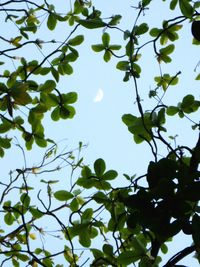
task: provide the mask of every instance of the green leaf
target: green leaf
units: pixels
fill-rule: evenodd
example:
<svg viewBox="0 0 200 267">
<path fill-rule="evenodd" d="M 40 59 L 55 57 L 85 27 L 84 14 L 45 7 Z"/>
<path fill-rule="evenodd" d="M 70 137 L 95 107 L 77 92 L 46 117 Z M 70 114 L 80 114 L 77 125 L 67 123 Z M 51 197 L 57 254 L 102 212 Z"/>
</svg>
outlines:
<svg viewBox="0 0 200 267">
<path fill-rule="evenodd" d="M 82 246 L 85 247 L 89 248 L 91 245 L 91 240 L 89 234 L 87 230 L 83 230 L 79 235 L 79 241 Z"/>
<path fill-rule="evenodd" d="M 112 180 L 116 178 L 118 174 L 115 170 L 110 170 L 106 172 L 105 172 L 102 177 L 103 180 Z"/>
<path fill-rule="evenodd" d="M 23 193 L 20 198 L 21 201 L 23 205 L 27 208 L 29 207 L 31 199 L 30 198 L 28 194 L 27 193 Z"/>
<path fill-rule="evenodd" d="M 163 54 L 167 55 L 172 53 L 173 52 L 175 47 L 174 44 L 171 44 L 169 45 L 164 48 L 160 49 L 160 53 Z"/>
<path fill-rule="evenodd" d="M 51 119 L 54 121 L 58 121 L 60 118 L 60 109 L 61 108 L 57 107 L 52 111 L 51 115 Z"/>
<path fill-rule="evenodd" d="M 64 104 L 71 104 L 76 102 L 78 98 L 78 94 L 75 92 L 69 92 L 71 93 L 63 94 L 62 95 L 62 100 Z"/>
<path fill-rule="evenodd" d="M 74 195 L 72 193 L 65 190 L 59 190 L 60 191 L 56 191 L 54 194 L 54 196 L 57 200 L 62 201 L 66 201 L 74 197 Z"/>
<path fill-rule="evenodd" d="M 80 25 L 81 24 L 84 27 L 88 29 L 93 29 L 105 27 L 108 24 L 104 23 L 101 19 L 89 19 L 85 20 L 80 20 L 78 21 Z"/>
<path fill-rule="evenodd" d="M 108 197 L 102 192 L 98 192 L 94 194 L 92 198 L 98 203 L 105 203 L 109 201 Z"/>
<path fill-rule="evenodd" d="M 179 0 L 172 0 L 170 3 L 170 9 L 173 10 L 176 8 L 178 1 Z"/>
<path fill-rule="evenodd" d="M 11 94 L 13 98 L 15 101 L 15 103 L 20 105 L 24 105 L 24 106 L 32 102 L 32 98 L 30 96 L 26 91 L 27 89 L 27 85 L 23 83 L 16 83 L 11 89 Z"/>
<path fill-rule="evenodd" d="M 120 264 L 127 265 L 132 264 L 136 261 L 139 260 L 140 257 L 139 256 L 135 256 L 134 253 L 134 251 L 125 251 L 123 252 L 119 255 L 117 259 L 117 263 Z"/>
<path fill-rule="evenodd" d="M 0 147 L 1 147 L 5 149 L 7 149 L 11 147 L 11 142 L 10 144 L 11 140 L 12 139 L 4 138 L 0 137 Z"/>
<path fill-rule="evenodd" d="M 30 260 L 29 256 L 28 256 L 24 254 L 19 253 L 21 254 L 19 254 L 18 252 L 17 257 L 17 258 L 24 262 L 28 261 L 29 260 Z"/>
<path fill-rule="evenodd" d="M 80 45 L 84 40 L 84 36 L 83 35 L 79 35 L 75 37 L 74 38 L 69 40 L 68 43 L 69 45 L 74 46 Z"/>
<path fill-rule="evenodd" d="M 9 212 L 5 214 L 4 219 L 5 223 L 8 225 L 12 225 L 15 220 L 15 219 L 11 212 Z"/>
<path fill-rule="evenodd" d="M 12 263 L 14 267 L 20 267 L 19 262 L 18 263 L 17 259 L 12 257 Z"/>
<path fill-rule="evenodd" d="M 122 17 L 121 15 L 116 15 L 114 16 L 113 16 L 109 23 L 108 24 L 108 25 L 113 26 L 114 26 L 120 23 L 120 21 Z"/>
<path fill-rule="evenodd" d="M 132 115 L 133 114 L 124 114 L 122 117 L 122 121 L 129 127 L 135 124 L 135 123 L 137 119 L 137 117 Z"/>
<path fill-rule="evenodd" d="M 104 61 L 106 62 L 110 61 L 112 55 L 110 51 L 108 50 L 106 50 L 103 57 Z"/>
<path fill-rule="evenodd" d="M 102 36 L 102 42 L 104 46 L 104 47 L 108 47 L 110 42 L 110 35 L 106 32 L 104 32 Z"/>
<path fill-rule="evenodd" d="M 195 80 L 200 80 L 200 73 L 196 76 Z"/>
<path fill-rule="evenodd" d="M 113 246 L 109 244 L 104 244 L 103 247 L 103 252 L 107 255 L 113 256 Z"/>
<path fill-rule="evenodd" d="M 59 83 L 59 73 L 52 65 L 51 70 L 51 72 L 53 76 L 57 83 L 58 81 Z"/>
<path fill-rule="evenodd" d="M 129 62 L 127 61 L 119 61 L 116 66 L 116 68 L 122 71 L 126 71 L 129 70 L 130 66 L 129 68 Z"/>
<path fill-rule="evenodd" d="M 104 257 L 104 255 L 102 251 L 101 250 L 92 248 L 91 251 L 95 259 L 100 259 Z"/>
<path fill-rule="evenodd" d="M 161 246 L 161 250 L 163 254 L 167 254 L 168 253 L 168 249 L 167 245 L 163 244 Z"/>
<path fill-rule="evenodd" d="M 167 115 L 172 116 L 178 113 L 179 112 L 179 108 L 175 106 L 169 106 L 166 111 Z"/>
<path fill-rule="evenodd" d="M 145 6 L 149 5 L 149 3 L 153 0 L 142 0 L 142 7 L 147 7 Z"/>
<path fill-rule="evenodd" d="M 88 208 L 82 213 L 81 218 L 81 223 L 86 223 L 91 221 L 93 214 L 93 209 L 92 208 Z"/>
<path fill-rule="evenodd" d="M 138 26 L 137 27 L 135 33 L 137 35 L 141 35 L 145 33 L 149 30 L 148 24 L 147 23 L 143 23 Z"/>
<path fill-rule="evenodd" d="M 117 50 L 121 49 L 121 46 L 119 45 L 110 45 L 109 48 L 109 50 Z"/>
<path fill-rule="evenodd" d="M 94 163 L 94 169 L 97 176 L 98 177 L 100 177 L 104 174 L 106 167 L 105 161 L 102 159 L 101 158 L 97 159 Z"/>
<path fill-rule="evenodd" d="M 42 217 L 43 215 L 43 213 L 36 208 L 30 207 L 29 210 L 31 213 L 33 217 L 37 219 Z"/>
<path fill-rule="evenodd" d="M 106 48 L 101 44 L 95 44 L 97 45 L 93 45 L 91 46 L 93 51 L 96 52 L 100 52 L 104 50 Z"/>
<path fill-rule="evenodd" d="M 55 29 L 57 22 L 56 16 L 52 13 L 50 13 L 47 20 L 47 26 L 49 30 L 53 31 Z"/>
<path fill-rule="evenodd" d="M 73 73 L 73 69 L 71 65 L 66 61 L 64 61 L 60 63 L 58 67 L 58 71 L 61 75 L 68 74 L 66 75 L 71 75 Z"/>
<path fill-rule="evenodd" d="M 194 11 L 192 6 L 190 4 L 188 0 L 179 0 L 179 6 L 181 11 L 183 15 L 189 18 L 193 17 L 192 16 Z"/>
<path fill-rule="evenodd" d="M 77 199 L 78 198 L 74 198 L 71 202 L 70 204 L 70 208 L 72 212 L 75 211 L 77 211 L 79 207 L 79 203 Z"/>
<path fill-rule="evenodd" d="M 61 109 L 59 110 L 60 114 L 60 118 L 64 119 L 68 119 L 70 115 L 70 110 L 69 112 L 68 107 L 63 106 L 59 108 Z"/>
<path fill-rule="evenodd" d="M 47 142 L 43 137 L 39 136 L 36 134 L 35 133 L 34 137 L 36 144 L 40 147 L 46 147 L 47 146 Z"/>
<path fill-rule="evenodd" d="M 153 27 L 150 31 L 150 35 L 153 37 L 157 37 L 162 31 L 162 29 L 154 28 Z"/>
<path fill-rule="evenodd" d="M 44 81 L 46 82 L 40 86 L 39 85 L 39 90 L 43 92 L 44 93 L 50 93 L 55 89 L 56 85 L 55 81 L 53 80 L 46 80 L 48 81 Z"/>
</svg>

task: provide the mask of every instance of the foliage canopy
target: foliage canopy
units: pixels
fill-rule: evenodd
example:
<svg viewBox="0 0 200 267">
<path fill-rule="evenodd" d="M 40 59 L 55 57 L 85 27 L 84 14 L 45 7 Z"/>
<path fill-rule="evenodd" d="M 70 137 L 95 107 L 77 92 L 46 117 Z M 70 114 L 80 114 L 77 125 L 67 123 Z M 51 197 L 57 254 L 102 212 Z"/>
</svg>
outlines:
<svg viewBox="0 0 200 267">
<path fill-rule="evenodd" d="M 200 261 L 200 210 L 198 204 L 200 197 L 199 165 L 200 153 L 200 136 L 193 148 L 176 143 L 176 136 L 167 137 L 167 121 L 169 117 L 180 119 L 185 118 L 191 122 L 192 129 L 199 135 L 199 122 L 192 120 L 190 116 L 198 113 L 200 102 L 191 92 L 184 96 L 177 105 L 167 105 L 164 100 L 169 88 L 178 86 L 182 71 L 173 74 L 162 72 L 163 66 L 172 64 L 177 41 L 186 22 L 193 23 L 192 32 L 194 36 L 193 45 L 199 45 L 199 14 L 200 1 L 181 0 L 161 1 L 163 6 L 168 8 L 175 16 L 171 19 L 164 18 L 159 28 L 150 26 L 146 20 L 145 14 L 152 11 L 151 6 L 154 1 L 148 0 L 138 1 L 137 5 L 132 7 L 135 18 L 128 30 L 120 28 L 121 14 L 112 15 L 105 19 L 101 11 L 95 8 L 95 4 L 90 1 L 75 0 L 66 14 L 58 12 L 56 5 L 45 0 L 37 1 L 14 0 L 0 2 L 0 9 L 6 28 L 13 24 L 16 29 L 16 36 L 1 35 L 0 88 L 0 157 L 12 146 L 14 136 L 18 131 L 26 147 L 19 146 L 23 151 L 32 149 L 33 143 L 43 148 L 52 145 L 46 151 L 40 164 L 31 168 L 26 166 L 11 171 L 9 179 L 0 182 L 1 189 L 0 198 L 1 212 L 3 219 L 0 229 L 0 252 L 1 266 L 11 265 L 16 266 L 93 266 L 127 266 L 135 263 L 138 267 L 174 266 L 188 255 L 195 252 L 196 262 Z M 91 31 L 102 29 L 99 43 L 91 44 L 91 53 L 101 53 L 105 62 L 109 62 L 113 58 L 117 59 L 116 69 L 123 72 L 123 82 L 130 82 L 134 88 L 137 114 L 124 114 L 121 119 L 132 135 L 136 144 L 147 143 L 152 153 L 152 158 L 147 167 L 147 172 L 139 176 L 126 174 L 119 178 L 117 171 L 108 169 L 103 158 L 96 159 L 92 167 L 85 164 L 80 154 L 84 144 L 80 142 L 77 150 L 56 154 L 57 143 L 46 135 L 43 120 L 49 113 L 52 120 L 73 119 L 75 112 L 74 104 L 78 97 L 76 92 L 67 92 L 61 88 L 59 83 L 62 76 L 74 74 L 73 63 L 79 60 L 79 46 L 84 44 L 84 34 L 80 34 L 79 29 Z M 139 82 L 143 77 L 141 62 L 143 58 L 143 50 L 147 47 L 153 51 L 161 74 L 154 77 L 155 88 L 146 93 L 155 105 L 150 108 L 143 104 Z M 35 186 L 34 175 L 41 176 L 45 173 L 60 171 L 63 160 L 71 169 L 71 177 L 79 174 L 69 188 L 59 187 L 59 180 L 47 180 L 42 178 Z M 160 252 L 167 254 L 169 246 L 173 246 L 173 237 L 180 233 L 191 237 L 192 246 L 186 247 L 163 264 Z M 71 32 L 61 41 L 40 39 L 40 29 L 55 33 L 59 24 L 71 28 Z M 59 244 L 58 249 L 47 246 L 46 242 L 38 242 L 38 236 L 47 241 L 52 238 L 45 228 L 46 224 L 54 224 L 59 235 L 53 235 Z M 42 59 L 35 59 L 23 52 L 30 51 L 32 46 L 36 46 L 42 54 Z M 115 29 L 123 35 L 123 42 L 119 44 L 112 41 L 112 33 Z M 118 179 L 126 181 L 122 187 L 112 185 Z M 87 247 L 89 255 L 86 259 L 83 252 Z M 44 47 L 49 44 L 51 49 L 43 51 Z M 196 83 L 200 79 L 200 75 L 196 75 Z M 77 243 L 81 250 L 76 250 Z M 95 240 L 100 240 L 95 246 Z"/>
</svg>

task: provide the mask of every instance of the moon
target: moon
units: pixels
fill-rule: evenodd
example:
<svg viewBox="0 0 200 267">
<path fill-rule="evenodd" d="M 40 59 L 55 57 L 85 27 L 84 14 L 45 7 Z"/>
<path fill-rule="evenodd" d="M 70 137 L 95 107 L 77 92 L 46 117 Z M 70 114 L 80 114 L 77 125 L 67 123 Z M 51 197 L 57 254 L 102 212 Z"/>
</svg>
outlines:
<svg viewBox="0 0 200 267">
<path fill-rule="evenodd" d="M 104 93 L 102 89 L 98 89 L 98 90 L 93 100 L 96 104 L 96 102 L 101 102 L 104 96 Z"/>
</svg>

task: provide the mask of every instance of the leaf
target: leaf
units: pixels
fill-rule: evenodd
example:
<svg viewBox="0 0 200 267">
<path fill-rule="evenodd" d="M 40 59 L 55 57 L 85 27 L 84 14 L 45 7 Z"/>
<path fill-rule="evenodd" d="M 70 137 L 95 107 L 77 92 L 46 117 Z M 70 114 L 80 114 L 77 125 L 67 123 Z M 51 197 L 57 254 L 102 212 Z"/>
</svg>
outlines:
<svg viewBox="0 0 200 267">
<path fill-rule="evenodd" d="M 100 52 L 104 50 L 105 49 L 103 45 L 101 44 L 95 44 L 97 45 L 92 45 L 91 47 L 94 52 Z"/>
<path fill-rule="evenodd" d="M 95 259 L 99 259 L 104 257 L 104 255 L 102 251 L 101 250 L 92 248 L 91 251 Z"/>
<path fill-rule="evenodd" d="M 115 170 L 110 170 L 106 172 L 105 172 L 102 177 L 103 180 L 112 180 L 116 178 L 118 174 Z"/>
<path fill-rule="evenodd" d="M 40 86 L 39 85 L 39 90 L 45 93 L 50 93 L 55 89 L 56 85 L 55 81 L 53 80 L 46 80 L 48 81 L 44 81 L 46 82 Z"/>
<path fill-rule="evenodd" d="M 89 234 L 87 230 L 83 230 L 79 235 L 79 241 L 82 246 L 85 247 L 89 248 L 91 246 L 91 242 Z"/>
<path fill-rule="evenodd" d="M 145 33 L 149 30 L 148 24 L 147 23 L 143 23 L 138 26 L 137 27 L 135 33 L 137 35 L 141 35 Z"/>
<path fill-rule="evenodd" d="M 18 253 L 17 256 L 17 258 L 24 262 L 28 261 L 29 259 L 30 261 L 30 257 L 29 256 L 24 254 Z M 30 236 L 31 238 L 31 233 Z"/>
<path fill-rule="evenodd" d="M 117 50 L 121 49 L 121 46 L 119 45 L 110 45 L 109 48 L 109 50 Z"/>
<path fill-rule="evenodd" d="M 56 16 L 52 13 L 50 13 L 47 20 L 47 26 L 49 30 L 53 31 L 55 29 L 57 22 Z"/>
<path fill-rule="evenodd" d="M 93 19 L 81 20 L 81 19 L 77 22 L 80 24 L 84 27 L 88 29 L 93 29 L 105 27 L 108 24 L 104 23 L 101 19 Z"/>
<path fill-rule="evenodd" d="M 51 119 L 54 121 L 58 121 L 60 118 L 60 109 L 61 108 L 57 107 L 52 111 L 51 115 Z"/>
<path fill-rule="evenodd" d="M 114 16 L 113 16 L 109 23 L 108 24 L 108 25 L 113 26 L 114 26 L 120 23 L 120 21 L 122 17 L 121 15 L 116 15 Z"/>
<path fill-rule="evenodd" d="M 98 203 L 105 203 L 109 201 L 108 197 L 102 192 L 98 192 L 94 194 L 92 198 Z"/>
<path fill-rule="evenodd" d="M 80 45 L 84 40 L 84 36 L 83 35 L 79 35 L 75 37 L 74 38 L 69 40 L 68 43 L 68 45 L 75 46 Z"/>
<path fill-rule="evenodd" d="M 87 223 L 91 221 L 93 214 L 93 209 L 92 208 L 88 208 L 82 213 L 81 218 L 81 223 Z"/>
<path fill-rule="evenodd" d="M 7 138 L 0 137 L 0 147 L 5 148 L 3 149 L 7 149 L 11 147 L 11 139 Z"/>
<path fill-rule="evenodd" d="M 68 107 L 62 106 L 62 108 L 61 106 L 59 110 L 60 116 L 60 118 L 64 119 L 68 119 L 70 114 L 70 110 L 69 112 Z"/>
<path fill-rule="evenodd" d="M 14 99 L 16 104 L 22 105 L 24 106 L 32 102 L 32 98 L 30 96 L 26 91 L 27 89 L 27 85 L 22 83 L 16 83 L 11 89 L 11 94 L 13 98 Z"/>
<path fill-rule="evenodd" d="M 110 61 L 112 55 L 110 51 L 108 50 L 106 50 L 103 57 L 104 61 L 106 62 Z"/>
<path fill-rule="evenodd" d="M 161 250 L 163 254 L 167 254 L 168 250 L 168 249 L 167 245 L 163 244 L 161 246 Z"/>
<path fill-rule="evenodd" d="M 195 80 L 200 80 L 200 73 L 196 76 Z"/>
<path fill-rule="evenodd" d="M 135 123 L 137 119 L 137 117 L 132 115 L 133 114 L 124 114 L 122 117 L 122 121 L 129 127 L 135 124 Z"/>
<path fill-rule="evenodd" d="M 154 28 L 153 27 L 150 31 L 150 35 L 153 37 L 157 37 L 162 31 L 162 29 Z"/>
<path fill-rule="evenodd" d="M 106 32 L 104 32 L 102 36 L 102 42 L 104 46 L 104 47 L 108 47 L 110 42 L 110 35 Z"/>
<path fill-rule="evenodd" d="M 170 3 L 170 9 L 173 10 L 175 9 L 178 2 L 178 0 L 172 0 Z"/>
<path fill-rule="evenodd" d="M 97 159 L 94 163 L 94 169 L 97 176 L 97 177 L 101 177 L 105 171 L 106 167 L 105 161 L 102 159 L 101 158 Z"/>
<path fill-rule="evenodd" d="M 7 212 L 4 217 L 4 220 L 7 225 L 12 225 L 15 219 L 14 218 L 14 217 L 11 212 Z"/>
<path fill-rule="evenodd" d="M 62 95 L 62 100 L 64 104 L 71 104 L 76 102 L 78 98 L 78 94 L 75 92 L 69 92 L 71 93 L 63 94 Z"/>
<path fill-rule="evenodd" d="M 52 65 L 51 70 L 51 72 L 53 76 L 57 83 L 58 81 L 59 83 L 59 73 Z"/>
<path fill-rule="evenodd" d="M 67 191 L 63 190 L 58 190 L 60 191 L 56 191 L 54 194 L 54 196 L 57 200 L 62 201 L 66 201 L 74 197 L 75 196 L 71 193 Z"/>
<path fill-rule="evenodd" d="M 73 69 L 71 65 L 66 61 L 64 61 L 60 63 L 58 67 L 58 71 L 61 75 L 68 74 L 66 75 L 71 75 L 73 73 Z"/>
<path fill-rule="evenodd" d="M 172 116 L 178 113 L 179 112 L 179 108 L 175 106 L 169 106 L 166 111 L 167 115 Z"/>
<path fill-rule="evenodd" d="M 173 52 L 175 47 L 174 44 L 171 44 L 169 45 L 164 48 L 160 49 L 160 53 L 163 54 L 167 55 L 172 53 Z"/>
<path fill-rule="evenodd" d="M 179 6 L 181 11 L 183 15 L 189 18 L 193 17 L 192 16 L 194 11 L 192 6 L 190 4 L 188 0 L 179 0 Z"/>
<path fill-rule="evenodd" d="M 39 218 L 43 216 L 43 213 L 36 208 L 30 207 L 29 210 L 34 218 L 38 219 Z"/>
<path fill-rule="evenodd" d="M 126 71 L 129 70 L 130 66 L 129 68 L 129 62 L 127 61 L 119 61 L 116 66 L 116 68 L 122 71 Z"/>
<path fill-rule="evenodd" d="M 71 202 L 70 204 L 70 208 L 72 212 L 77 211 L 79 207 L 79 203 L 77 199 L 78 198 L 74 198 Z"/>
<path fill-rule="evenodd" d="M 140 257 L 139 256 L 135 256 L 133 251 L 125 251 L 123 252 L 119 255 L 117 259 L 117 263 L 120 264 L 127 265 L 132 264 L 136 261 L 139 260 Z"/>
<path fill-rule="evenodd" d="M 47 142 L 43 137 L 39 136 L 36 134 L 35 133 L 34 137 L 36 144 L 40 147 L 46 147 L 47 146 Z"/>
<path fill-rule="evenodd" d="M 148 5 L 149 5 L 149 3 L 153 0 L 142 0 L 142 7 L 144 7 Z"/>
<path fill-rule="evenodd" d="M 30 204 L 31 199 L 30 198 L 28 194 L 27 193 L 23 193 L 20 198 L 21 201 L 24 206 L 24 207 L 28 208 Z"/>
<path fill-rule="evenodd" d="M 109 244 L 104 244 L 103 247 L 103 252 L 107 255 L 113 256 L 113 246 Z"/>
</svg>

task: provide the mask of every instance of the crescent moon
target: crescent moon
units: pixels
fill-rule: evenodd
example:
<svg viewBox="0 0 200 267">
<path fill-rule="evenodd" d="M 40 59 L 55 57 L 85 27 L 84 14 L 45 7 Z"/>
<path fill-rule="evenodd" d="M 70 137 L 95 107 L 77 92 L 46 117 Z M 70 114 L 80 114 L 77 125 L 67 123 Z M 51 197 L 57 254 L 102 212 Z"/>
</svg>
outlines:
<svg viewBox="0 0 200 267">
<path fill-rule="evenodd" d="M 102 89 L 99 89 L 97 92 L 95 97 L 94 98 L 94 102 L 101 102 L 104 96 L 104 93 Z"/>
</svg>

